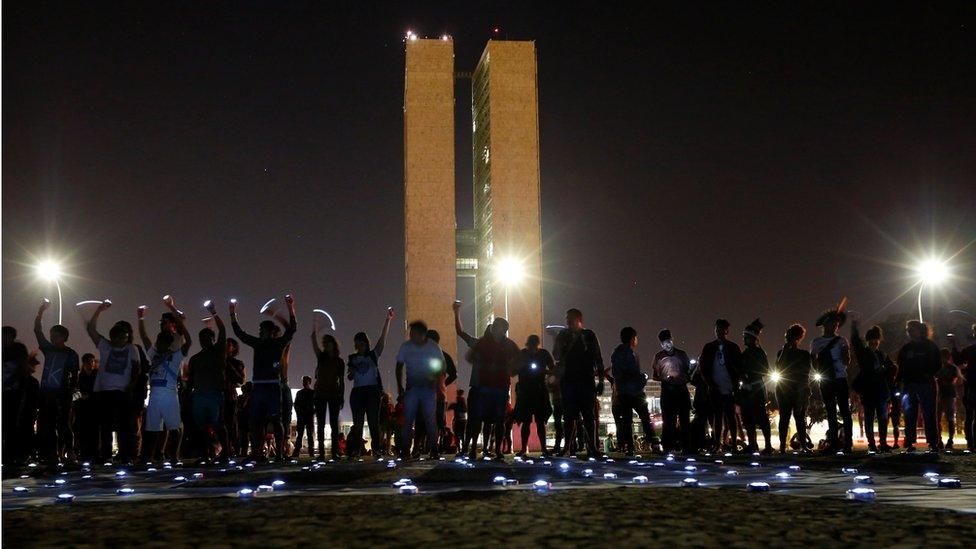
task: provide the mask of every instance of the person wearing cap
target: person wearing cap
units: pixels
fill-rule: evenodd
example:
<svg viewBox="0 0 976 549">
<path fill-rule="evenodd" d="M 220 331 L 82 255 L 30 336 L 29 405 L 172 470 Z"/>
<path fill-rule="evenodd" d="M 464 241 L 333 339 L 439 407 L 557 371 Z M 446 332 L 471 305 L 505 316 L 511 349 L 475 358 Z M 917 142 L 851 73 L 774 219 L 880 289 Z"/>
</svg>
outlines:
<svg viewBox="0 0 976 549">
<path fill-rule="evenodd" d="M 292 295 L 286 295 L 285 299 L 289 313 L 284 332 L 279 335 L 275 335 L 279 330 L 274 321 L 264 320 L 259 325 L 259 333 L 257 337 L 247 333 L 240 327 L 237 317 L 237 304 L 235 300 L 231 301 L 229 306 L 233 332 L 238 340 L 253 349 L 253 367 L 251 379 L 252 386 L 248 414 L 251 442 L 251 455 L 253 459 L 263 459 L 264 435 L 268 422 L 272 424 L 277 448 L 283 448 L 284 432 L 281 420 L 281 375 L 283 354 L 297 330 L 297 324 L 294 301 Z"/>
<path fill-rule="evenodd" d="M 866 331 L 863 341 L 860 335 L 858 319 L 854 318 L 851 325 L 851 341 L 856 361 L 859 367 L 859 373 L 851 385 L 861 396 L 869 451 L 889 452 L 890 448 L 887 442 L 888 418 L 887 405 L 891 395 L 888 380 L 897 367 L 880 348 L 883 337 L 882 327 L 875 325 Z M 880 444 L 876 445 L 873 424 L 876 417 Z"/>
<path fill-rule="evenodd" d="M 748 453 L 758 452 L 758 444 L 756 432 L 757 425 L 762 431 L 765 443 L 763 454 L 772 454 L 770 421 L 766 408 L 767 399 L 766 378 L 770 370 L 767 354 L 760 345 L 759 339 L 764 326 L 759 319 L 755 319 L 743 331 L 744 348 L 742 352 L 742 366 L 739 373 L 740 383 L 736 390 L 736 396 L 739 403 L 748 440 Z"/>
<path fill-rule="evenodd" d="M 738 384 L 738 374 L 741 368 L 742 354 L 738 345 L 728 339 L 730 324 L 728 320 L 720 318 L 715 321 L 715 339 L 704 346 L 699 357 L 699 366 L 695 373 L 702 381 L 707 390 L 713 412 L 713 448 L 717 451 L 730 451 L 735 441 L 736 422 L 733 390 Z M 731 444 L 724 443 L 726 429 L 730 434 Z"/>
<path fill-rule="evenodd" d="M 774 388 L 779 411 L 779 437 L 780 441 L 779 452 L 784 455 L 787 451 L 787 440 L 790 418 L 794 419 L 797 445 L 801 452 L 807 452 L 810 447 L 806 427 L 806 410 L 810 394 L 809 380 L 813 360 L 811 354 L 806 350 L 799 347 L 806 333 L 805 328 L 799 324 L 793 324 L 787 330 L 784 336 L 784 346 L 777 354 L 776 366 L 780 377 Z"/>
<path fill-rule="evenodd" d="M 937 454 L 940 435 L 938 431 L 935 404 L 935 376 L 942 366 L 941 353 L 939 347 L 930 339 L 928 326 L 918 320 L 909 320 L 905 327 L 910 339 L 899 351 L 897 360 L 898 370 L 896 379 L 902 387 L 902 407 L 905 419 L 904 448 L 907 453 L 915 452 L 915 445 L 917 434 L 918 408 L 922 408 L 924 427 L 929 452 Z"/>
<path fill-rule="evenodd" d="M 663 419 L 662 447 L 664 452 L 668 453 L 680 450 L 686 453 L 693 451 L 689 443 L 690 431 L 690 416 L 691 404 L 690 395 L 687 387 L 692 365 L 689 357 L 685 351 L 675 347 L 670 329 L 664 329 L 659 332 L 658 337 L 662 350 L 656 353 L 652 366 L 652 378 L 661 383 L 661 396 L 660 401 Z"/>
<path fill-rule="evenodd" d="M 962 349 L 959 348 L 955 335 L 950 334 L 948 338 L 950 344 L 953 361 L 960 369 L 964 379 L 963 402 L 965 414 L 964 421 L 964 432 L 968 449 L 972 452 L 976 452 L 976 342 Z M 970 338 L 976 341 L 976 324 L 972 324 Z"/>
<path fill-rule="evenodd" d="M 823 377 L 819 384 L 828 424 L 827 439 L 828 447 L 824 450 L 834 452 L 840 450 L 850 454 L 853 449 L 853 418 L 851 412 L 847 374 L 847 369 L 850 362 L 850 346 L 847 340 L 837 332 L 846 320 L 846 313 L 838 308 L 824 312 L 815 324 L 822 327 L 822 335 L 811 342 L 810 353 L 814 358 L 818 373 Z M 844 437 L 842 444 L 838 438 L 839 426 L 838 419 L 838 409 L 843 423 Z"/>
</svg>

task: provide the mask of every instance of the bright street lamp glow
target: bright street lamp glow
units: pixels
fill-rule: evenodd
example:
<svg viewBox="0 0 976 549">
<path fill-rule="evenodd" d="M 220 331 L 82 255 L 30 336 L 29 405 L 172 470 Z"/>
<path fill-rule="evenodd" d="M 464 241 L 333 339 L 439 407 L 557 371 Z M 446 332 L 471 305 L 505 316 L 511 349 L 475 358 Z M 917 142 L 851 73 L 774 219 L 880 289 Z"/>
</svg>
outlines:
<svg viewBox="0 0 976 549">
<path fill-rule="evenodd" d="M 61 269 L 58 263 L 50 260 L 46 260 L 39 263 L 36 267 L 37 274 L 43 279 L 49 281 L 53 281 L 59 279 L 61 275 Z"/>
<path fill-rule="evenodd" d="M 496 274 L 502 283 L 507 286 L 513 286 L 519 284 L 524 277 L 524 270 L 521 262 L 510 258 L 499 263 L 496 269 Z"/>
<path fill-rule="evenodd" d="M 943 261 L 933 259 L 929 259 L 919 264 L 916 269 L 920 282 L 924 284 L 938 284 L 946 280 L 949 275 L 949 270 L 947 264 Z"/>
<path fill-rule="evenodd" d="M 778 383 L 781 379 L 781 374 L 777 371 L 773 370 L 770 375 L 770 379 L 773 384 Z"/>
</svg>

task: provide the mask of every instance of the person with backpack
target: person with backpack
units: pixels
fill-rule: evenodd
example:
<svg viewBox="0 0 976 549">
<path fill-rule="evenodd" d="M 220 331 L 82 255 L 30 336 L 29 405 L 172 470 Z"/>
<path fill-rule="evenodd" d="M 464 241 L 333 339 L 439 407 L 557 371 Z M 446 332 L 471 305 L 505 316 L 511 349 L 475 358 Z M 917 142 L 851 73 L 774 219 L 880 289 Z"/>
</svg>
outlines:
<svg viewBox="0 0 976 549">
<path fill-rule="evenodd" d="M 820 390 L 826 413 L 828 425 L 827 437 L 828 451 L 833 452 L 840 451 L 847 453 L 853 453 L 853 419 L 851 411 L 849 389 L 847 377 L 847 369 L 850 363 L 850 345 L 844 337 L 837 333 L 846 320 L 846 312 L 839 308 L 825 311 L 817 321 L 816 325 L 822 327 L 822 335 L 811 342 L 811 354 L 815 359 L 817 370 L 821 375 Z M 844 435 L 843 442 L 838 439 L 839 424 L 838 420 L 838 410 L 843 423 Z"/>
<path fill-rule="evenodd" d="M 766 377 L 770 372 L 768 356 L 760 344 L 760 336 L 764 326 L 758 318 L 747 325 L 743 332 L 744 348 L 742 354 L 742 366 L 740 372 L 740 384 L 736 391 L 748 440 L 747 452 L 752 453 L 759 451 L 756 431 L 757 427 L 761 430 L 764 438 L 765 446 L 762 453 L 767 455 L 772 453 L 771 428 L 769 417 L 766 407 L 767 400 Z"/>
<path fill-rule="evenodd" d="M 382 379 L 378 362 L 384 350 L 390 325 L 395 316 L 393 309 L 388 308 L 379 339 L 371 349 L 368 335 L 364 332 L 359 332 L 354 335 L 354 343 L 355 353 L 348 356 L 347 367 L 347 378 L 354 383 L 349 397 L 353 423 L 350 433 L 350 457 L 356 457 L 365 451 L 361 444 L 364 422 L 368 423 L 370 443 L 374 456 L 383 456 L 381 427 L 379 418 L 381 397 L 383 393 Z"/>
<path fill-rule="evenodd" d="M 553 350 L 553 356 L 556 363 L 556 371 L 560 373 L 560 390 L 563 405 L 566 443 L 561 455 L 567 456 L 572 454 L 572 442 L 577 438 L 577 427 L 581 427 L 580 433 L 590 457 L 603 457 L 597 447 L 596 418 L 595 401 L 598 396 L 602 396 L 604 389 L 605 369 L 598 338 L 594 332 L 583 325 L 583 314 L 578 308 L 572 308 L 566 311 L 566 327 L 559 332 L 555 339 Z"/>
</svg>

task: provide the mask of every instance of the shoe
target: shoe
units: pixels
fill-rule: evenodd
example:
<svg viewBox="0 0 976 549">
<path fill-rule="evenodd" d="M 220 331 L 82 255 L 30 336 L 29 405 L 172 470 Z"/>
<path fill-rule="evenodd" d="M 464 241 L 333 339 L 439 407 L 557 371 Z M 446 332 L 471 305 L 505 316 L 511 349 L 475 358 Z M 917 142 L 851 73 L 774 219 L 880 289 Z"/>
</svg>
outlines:
<svg viewBox="0 0 976 549">
<path fill-rule="evenodd" d="M 879 452 L 882 453 L 890 453 L 891 449 L 891 447 L 885 443 L 882 443 L 878 448 Z"/>
<path fill-rule="evenodd" d="M 878 449 L 874 444 L 870 444 L 868 448 L 869 452 L 874 452 L 875 454 L 878 450 Z"/>
<path fill-rule="evenodd" d="M 896 439 L 891 447 L 891 449 L 896 450 L 900 448 L 899 444 L 898 443 Z"/>
<path fill-rule="evenodd" d="M 916 449 L 914 445 L 909 444 L 905 444 L 904 447 L 905 453 L 915 453 Z"/>
<path fill-rule="evenodd" d="M 952 439 L 949 439 L 944 446 L 945 450 L 953 450 L 954 446 L 954 443 Z"/>
<path fill-rule="evenodd" d="M 771 447 L 767 447 L 760 453 L 763 455 L 769 455 L 773 454 L 773 450 Z"/>
</svg>

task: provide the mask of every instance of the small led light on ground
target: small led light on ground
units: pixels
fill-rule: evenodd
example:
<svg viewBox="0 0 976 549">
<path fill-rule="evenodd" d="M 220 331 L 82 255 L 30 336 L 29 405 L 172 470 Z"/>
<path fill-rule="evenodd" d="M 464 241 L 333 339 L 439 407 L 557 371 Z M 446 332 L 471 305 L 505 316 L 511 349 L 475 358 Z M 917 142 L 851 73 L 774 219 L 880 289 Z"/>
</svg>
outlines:
<svg viewBox="0 0 976 549">
<path fill-rule="evenodd" d="M 180 483 L 188 481 L 186 480 L 188 479 L 184 476 L 176 476 L 178 477 L 174 477 L 173 482 Z"/>
<path fill-rule="evenodd" d="M 395 482 L 394 481 L 394 486 L 399 486 L 397 487 L 413 484 L 412 480 L 408 478 L 402 478 Z"/>
<path fill-rule="evenodd" d="M 768 492 L 770 489 L 770 485 L 765 482 L 752 482 L 747 485 L 747 490 L 751 492 Z"/>
<path fill-rule="evenodd" d="M 398 492 L 403 495 L 414 495 L 419 494 L 419 487 L 412 485 L 404 485 L 399 487 Z"/>
<path fill-rule="evenodd" d="M 154 473 L 158 471 L 157 470 L 155 467 L 149 467 L 145 470 L 150 473 Z"/>
<path fill-rule="evenodd" d="M 848 468 L 846 467 L 841 469 L 841 472 L 845 474 L 858 474 L 858 469 L 854 468 Z"/>
<path fill-rule="evenodd" d="M 56 499 L 57 503 L 70 503 L 74 501 L 75 497 L 74 494 L 64 493 L 58 495 Z"/>
<path fill-rule="evenodd" d="M 720 465 L 724 464 L 724 460 L 717 459 L 713 461 L 715 462 L 713 463 Z"/>
<path fill-rule="evenodd" d="M 238 497 L 244 499 L 248 499 L 253 498 L 254 494 L 254 490 L 249 488 L 241 488 L 237 493 Z"/>
<path fill-rule="evenodd" d="M 961 488 L 961 483 L 960 479 L 954 478 L 940 478 L 937 485 L 941 488 Z"/>
<path fill-rule="evenodd" d="M 544 460 L 546 461 L 543 461 L 543 465 L 546 466 L 551 466 L 552 464 L 552 462 L 548 460 Z"/>
<path fill-rule="evenodd" d="M 725 472 L 726 476 L 738 476 L 739 474 L 737 470 L 729 470 Z"/>
<path fill-rule="evenodd" d="M 196 479 L 200 479 L 204 478 L 204 474 L 201 472 L 197 472 L 192 475 L 192 478 Z"/>
<path fill-rule="evenodd" d="M 876 495 L 874 490 L 870 488 L 859 487 L 851 489 L 846 492 L 848 499 L 862 501 L 874 501 Z"/>
<path fill-rule="evenodd" d="M 84 480 L 91 480 L 93 477 L 93 475 L 87 474 L 80 477 Z"/>
<path fill-rule="evenodd" d="M 756 468 L 761 467 L 761 464 L 758 462 L 752 462 L 751 461 L 750 466 Z"/>
<path fill-rule="evenodd" d="M 547 492 L 551 489 L 551 485 L 548 481 L 544 480 L 538 480 L 533 483 L 533 489 L 538 492 Z"/>
<path fill-rule="evenodd" d="M 617 474 L 612 472 L 606 472 L 608 473 L 604 473 L 603 478 L 606 480 L 613 480 L 617 479 Z"/>
<path fill-rule="evenodd" d="M 13 488 L 13 492 L 15 493 L 19 493 L 21 494 L 26 493 L 30 490 L 27 487 L 19 486 Z"/>
<path fill-rule="evenodd" d="M 779 472 L 775 474 L 776 479 L 785 480 L 791 478 L 790 474 L 786 472 Z"/>
<path fill-rule="evenodd" d="M 126 496 L 131 495 L 135 493 L 135 491 L 133 488 L 125 487 L 126 488 L 121 488 L 116 491 L 117 495 L 122 496 Z"/>
<path fill-rule="evenodd" d="M 391 460 L 387 462 L 386 467 L 389 469 L 393 469 L 397 467 L 396 462 L 392 460 Z"/>
<path fill-rule="evenodd" d="M 655 467 L 665 467 L 665 463 L 663 462 L 654 462 L 653 465 Z"/>
<path fill-rule="evenodd" d="M 592 469 L 588 468 L 582 471 L 582 476 L 586 478 L 589 478 L 593 476 L 594 472 Z"/>
<path fill-rule="evenodd" d="M 566 462 L 561 462 L 558 467 L 562 471 L 567 471 L 570 469 L 570 465 Z"/>
<path fill-rule="evenodd" d="M 257 492 L 269 492 L 273 491 L 273 487 L 270 485 L 262 484 L 257 487 Z"/>
<path fill-rule="evenodd" d="M 507 482 L 507 478 L 503 476 L 497 476 L 493 478 L 493 483 L 497 485 L 503 485 Z"/>
<path fill-rule="evenodd" d="M 697 479 L 690 477 L 689 477 L 682 480 L 681 485 L 684 487 L 698 487 L 699 483 Z"/>
<path fill-rule="evenodd" d="M 649 480 L 647 476 L 642 475 L 638 475 L 638 476 L 633 477 L 632 482 L 636 484 L 646 484 Z"/>
<path fill-rule="evenodd" d="M 858 475 L 853 477 L 853 481 L 857 484 L 873 484 L 874 482 L 872 477 L 867 475 Z"/>
<path fill-rule="evenodd" d="M 54 482 L 54 484 L 59 485 L 64 485 L 68 482 L 64 479 L 56 479 Z"/>
<path fill-rule="evenodd" d="M 272 482 L 272 486 L 274 490 L 279 490 L 284 489 L 285 485 L 286 485 L 285 481 L 281 480 L 275 480 Z"/>
<path fill-rule="evenodd" d="M 791 465 L 787 468 L 792 471 L 800 471 L 801 469 L 802 468 L 798 465 Z"/>
<path fill-rule="evenodd" d="M 686 465 L 684 468 L 685 472 L 686 471 L 692 472 L 697 471 L 697 467 L 693 465 Z"/>
<path fill-rule="evenodd" d="M 923 477 L 930 480 L 934 482 L 938 479 L 940 475 L 938 473 L 932 472 L 927 472 L 923 474 Z"/>
</svg>

